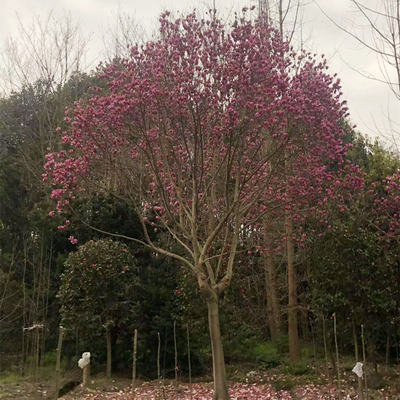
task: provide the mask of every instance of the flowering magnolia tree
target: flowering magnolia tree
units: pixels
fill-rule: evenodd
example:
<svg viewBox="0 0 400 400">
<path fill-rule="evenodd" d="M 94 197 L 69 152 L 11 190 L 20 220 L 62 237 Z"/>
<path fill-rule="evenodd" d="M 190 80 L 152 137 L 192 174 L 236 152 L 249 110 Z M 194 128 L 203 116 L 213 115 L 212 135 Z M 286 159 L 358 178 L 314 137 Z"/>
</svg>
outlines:
<svg viewBox="0 0 400 400">
<path fill-rule="evenodd" d="M 191 14 L 173 21 L 167 11 L 160 18 L 160 40 L 132 48 L 130 58 L 117 65 L 111 65 L 103 70 L 102 76 L 108 83 L 108 91 L 95 90 L 89 101 L 76 103 L 73 110 L 68 110 L 66 121 L 71 127 L 62 134 L 65 151 L 48 154 L 44 179 L 49 179 L 55 188 L 52 194 L 59 212 L 88 190 L 107 191 L 132 203 L 141 219 L 144 240 L 132 239 L 157 252 L 174 258 L 191 270 L 196 278 L 200 292 L 207 301 L 214 370 L 214 399 L 229 399 L 218 315 L 218 298 L 231 282 L 237 248 L 240 241 L 271 209 L 295 201 L 295 197 L 306 195 L 311 189 L 308 182 L 328 179 L 329 165 L 341 163 L 344 150 L 341 141 L 342 130 L 337 122 L 345 117 L 347 110 L 340 100 L 339 83 L 325 73 L 326 65 L 307 54 L 295 56 L 274 30 L 264 24 L 238 19 L 230 29 L 214 18 L 202 20 Z M 160 230 L 169 234 L 176 250 L 153 243 L 151 232 Z M 274 219 L 269 219 L 270 223 L 262 225 L 264 229 L 269 229 Z"/>
</svg>

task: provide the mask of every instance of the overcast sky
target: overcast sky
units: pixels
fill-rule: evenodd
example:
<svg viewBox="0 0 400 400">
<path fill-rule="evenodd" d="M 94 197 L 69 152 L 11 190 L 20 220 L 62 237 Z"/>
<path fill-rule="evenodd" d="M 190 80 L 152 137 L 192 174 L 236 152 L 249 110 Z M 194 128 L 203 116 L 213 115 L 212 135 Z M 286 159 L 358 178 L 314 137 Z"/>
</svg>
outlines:
<svg viewBox="0 0 400 400">
<path fill-rule="evenodd" d="M 304 7 L 302 36 L 309 39 L 307 44 L 314 52 L 328 56 L 331 74 L 337 72 L 342 81 L 344 96 L 348 101 L 352 120 L 363 134 L 374 136 L 377 130 L 376 125 L 383 131 L 387 124 L 384 116 L 389 108 L 391 116 L 395 121 L 400 122 L 399 104 L 386 85 L 363 77 L 355 70 L 359 70 L 379 76 L 379 65 L 374 55 L 362 48 L 352 39 L 333 24 L 320 10 L 315 2 L 334 20 L 342 26 L 350 28 L 358 21 L 350 0 L 307 0 L 309 4 Z M 71 12 L 73 20 L 80 21 L 85 35 L 91 35 L 90 47 L 90 59 L 98 61 L 102 50 L 103 42 L 101 33 L 109 25 L 113 25 L 118 7 L 126 13 L 132 14 L 149 32 L 157 26 L 157 18 L 162 10 L 188 11 L 194 8 L 201 9 L 207 4 L 213 4 L 211 0 L 201 1 L 189 0 L 118 0 L 0 0 L 0 48 L 8 35 L 18 36 L 18 24 L 16 16 L 18 14 L 23 23 L 30 24 L 35 13 L 45 18 L 51 9 L 59 17 L 65 12 Z M 244 6 L 258 5 L 256 0 L 216 0 L 217 7 L 223 14 L 239 10 Z M 370 5 L 383 0 L 365 0 Z"/>
</svg>

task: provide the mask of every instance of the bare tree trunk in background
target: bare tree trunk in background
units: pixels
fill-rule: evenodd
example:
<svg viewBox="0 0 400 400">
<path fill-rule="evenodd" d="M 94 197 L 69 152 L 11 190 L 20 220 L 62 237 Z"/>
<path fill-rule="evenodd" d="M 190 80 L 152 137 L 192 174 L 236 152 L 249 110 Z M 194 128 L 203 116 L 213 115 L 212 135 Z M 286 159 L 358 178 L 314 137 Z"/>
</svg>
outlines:
<svg viewBox="0 0 400 400">
<path fill-rule="evenodd" d="M 288 326 L 289 348 L 289 358 L 291 363 L 297 363 L 300 359 L 298 330 L 297 287 L 297 273 L 295 265 L 295 261 L 293 237 L 293 223 L 290 214 L 286 211 L 285 216 L 286 246 L 287 244 L 287 265 L 288 287 Z"/>
<path fill-rule="evenodd" d="M 302 337 L 305 342 L 308 342 L 309 340 L 309 322 L 308 313 L 307 309 L 303 308 L 301 310 L 301 321 L 302 333 Z"/>
<path fill-rule="evenodd" d="M 281 327 L 281 318 L 279 306 L 279 302 L 277 286 L 277 282 L 275 266 L 273 260 L 273 256 L 270 251 L 266 251 L 264 258 L 266 290 L 267 298 L 267 311 L 268 323 L 270 330 L 271 339 L 274 340 L 277 338 L 280 333 Z"/>
<path fill-rule="evenodd" d="M 61 325 L 59 328 L 59 334 L 57 351 L 56 370 L 56 379 L 55 396 L 55 400 L 57 400 L 59 395 L 59 379 L 60 375 L 61 355 L 62 346 L 63 334 L 64 329 Z"/>
<path fill-rule="evenodd" d="M 272 242 L 267 221 L 265 217 L 264 224 L 265 239 L 264 254 L 264 265 L 266 289 L 267 303 L 267 317 L 270 330 L 271 338 L 273 341 L 279 335 L 281 328 L 281 319 L 279 303 L 278 290 L 276 271 L 273 258 L 271 251 Z"/>
<path fill-rule="evenodd" d="M 387 328 L 387 333 L 386 348 L 385 361 L 386 365 L 389 365 L 390 363 L 390 358 L 391 340 L 391 326 L 390 321 L 388 321 Z"/>
<path fill-rule="evenodd" d="M 112 363 L 112 352 L 111 335 L 110 328 L 108 324 L 106 326 L 106 332 L 107 352 L 107 356 L 106 375 L 107 379 L 111 379 Z"/>
</svg>

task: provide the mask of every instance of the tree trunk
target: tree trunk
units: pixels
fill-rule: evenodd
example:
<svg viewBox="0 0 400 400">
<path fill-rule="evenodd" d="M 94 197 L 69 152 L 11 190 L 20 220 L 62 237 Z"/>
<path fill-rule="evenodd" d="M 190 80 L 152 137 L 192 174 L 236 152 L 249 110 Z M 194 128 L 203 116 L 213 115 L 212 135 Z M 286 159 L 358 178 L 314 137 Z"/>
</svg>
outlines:
<svg viewBox="0 0 400 400">
<path fill-rule="evenodd" d="M 271 239 L 268 230 L 268 223 L 264 221 L 265 232 L 266 240 L 265 238 L 264 261 L 265 281 L 266 285 L 267 307 L 267 313 L 268 323 L 270 330 L 271 339 L 273 340 L 279 335 L 281 327 L 281 318 L 279 306 L 276 272 L 274 263 L 273 256 L 270 250 L 271 246 Z"/>
<path fill-rule="evenodd" d="M 212 349 L 213 365 L 214 391 L 214 395 L 213 400 L 229 400 L 230 398 L 227 386 L 224 356 L 221 335 L 220 328 L 218 299 L 216 294 L 212 293 L 211 297 L 207 299 L 208 311 L 209 325 Z"/>
<path fill-rule="evenodd" d="M 386 365 L 389 365 L 390 363 L 390 351 L 391 347 L 390 338 L 391 334 L 390 325 L 390 321 L 388 324 L 387 334 L 386 347 L 386 352 L 385 361 Z"/>
<path fill-rule="evenodd" d="M 63 328 L 64 327 L 60 326 L 59 331 L 58 345 L 57 350 L 56 369 L 56 381 L 55 396 L 55 400 L 57 400 L 59 396 L 59 381 L 60 375 L 61 355 L 62 348 L 63 332 Z"/>
<path fill-rule="evenodd" d="M 301 313 L 301 321 L 302 333 L 302 337 L 305 342 L 309 342 L 309 324 L 308 313 L 306 309 L 303 309 Z"/>
<path fill-rule="evenodd" d="M 356 327 L 354 322 L 352 318 L 352 325 L 353 339 L 355 352 L 355 356 L 356 362 L 359 362 L 359 349 L 357 336 L 356 331 Z"/>
<path fill-rule="evenodd" d="M 288 292 L 288 327 L 289 349 L 289 355 L 290 363 L 295 363 L 300 361 L 298 330 L 297 301 L 297 281 L 296 270 L 294 262 L 293 226 L 292 225 L 292 221 L 290 216 L 287 212 L 285 216 L 286 233 L 287 255 Z"/>
<path fill-rule="evenodd" d="M 112 354 L 111 339 L 111 335 L 109 326 L 107 324 L 106 331 L 107 351 L 107 357 L 106 374 L 106 378 L 110 379 L 111 377 L 111 370 Z"/>
</svg>

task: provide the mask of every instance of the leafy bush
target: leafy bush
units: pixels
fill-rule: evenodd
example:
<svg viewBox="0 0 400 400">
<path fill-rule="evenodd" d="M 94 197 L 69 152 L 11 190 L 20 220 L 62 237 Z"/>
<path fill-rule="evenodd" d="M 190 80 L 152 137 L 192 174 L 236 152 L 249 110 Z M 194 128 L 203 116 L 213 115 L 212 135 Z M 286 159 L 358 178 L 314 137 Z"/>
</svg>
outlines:
<svg viewBox="0 0 400 400">
<path fill-rule="evenodd" d="M 261 343 L 256 346 L 253 350 L 253 354 L 255 359 L 257 363 L 259 363 L 260 367 L 266 369 L 273 368 L 281 364 L 281 356 L 279 352 L 275 342 L 264 342 L 266 343 Z"/>
<path fill-rule="evenodd" d="M 274 342 L 278 351 L 280 355 L 284 355 L 289 353 L 289 340 L 287 335 L 280 334 L 275 340 L 274 338 Z"/>
<path fill-rule="evenodd" d="M 297 376 L 305 375 L 310 373 L 310 368 L 308 360 L 304 359 L 299 362 L 293 364 L 287 365 L 286 365 L 282 368 L 282 372 L 285 374 L 291 374 Z"/>
<path fill-rule="evenodd" d="M 314 358 L 314 349 L 310 346 L 304 346 L 306 347 L 302 347 L 301 352 L 301 358 L 304 359 L 309 359 Z"/>
<path fill-rule="evenodd" d="M 56 365 L 57 355 L 57 351 L 54 350 L 46 353 L 45 354 L 43 358 L 43 364 L 42 362 L 43 367 L 54 366 Z"/>
</svg>

